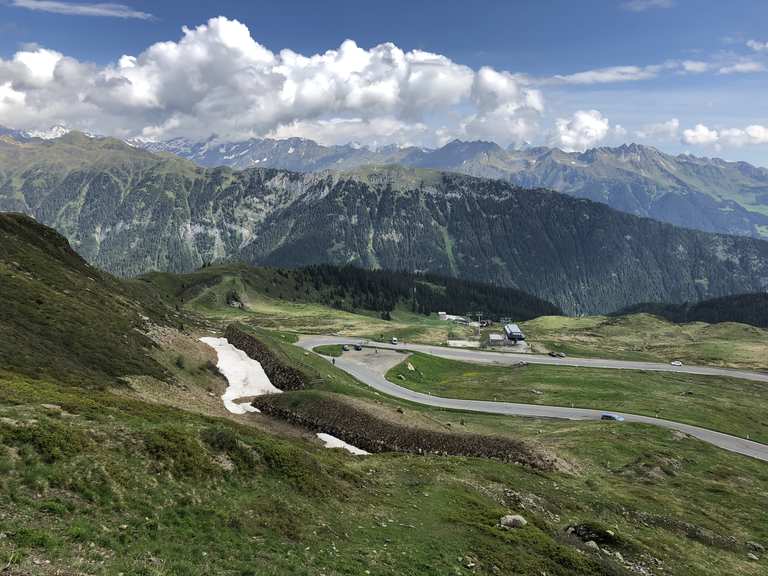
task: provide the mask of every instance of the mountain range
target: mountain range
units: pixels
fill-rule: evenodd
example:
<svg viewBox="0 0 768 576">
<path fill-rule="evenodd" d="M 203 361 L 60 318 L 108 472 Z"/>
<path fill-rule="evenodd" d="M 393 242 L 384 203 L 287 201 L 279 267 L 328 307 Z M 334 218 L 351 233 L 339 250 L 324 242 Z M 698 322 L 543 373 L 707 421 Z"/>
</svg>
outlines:
<svg viewBox="0 0 768 576">
<path fill-rule="evenodd" d="M 745 163 L 682 155 L 672 156 L 651 147 L 634 144 L 590 149 L 582 153 L 568 153 L 556 148 L 538 147 L 519 150 L 503 148 L 492 142 L 464 142 L 456 140 L 438 149 L 389 146 L 375 150 L 355 145 L 323 146 L 311 140 L 296 138 L 282 140 L 254 139 L 231 143 L 219 142 L 214 138 L 199 142 L 179 138 L 162 142 L 131 141 L 136 145 L 154 152 L 169 152 L 208 167 L 227 166 L 239 169 L 254 167 L 276 168 L 304 172 L 324 170 L 347 170 L 366 165 L 398 164 L 403 166 L 452 171 L 475 176 L 501 179 L 526 188 L 546 188 L 574 196 L 604 203 L 621 211 L 703 231 L 743 235 L 768 239 L 768 170 Z"/>
<path fill-rule="evenodd" d="M 744 162 L 730 162 L 717 158 L 666 154 L 653 147 L 636 144 L 594 148 L 581 152 L 568 152 L 550 147 L 503 148 L 492 142 L 455 140 L 437 149 L 391 145 L 375 149 L 356 144 L 324 146 L 312 140 L 301 138 L 273 139 L 260 137 L 230 143 L 212 136 L 200 141 L 178 138 L 161 141 L 126 139 L 127 144 L 156 153 L 170 153 L 209 168 L 224 166 L 239 169 L 257 167 L 306 172 L 329 170 L 348 170 L 368 165 L 397 165 L 457 172 L 474 176 L 501 179 L 525 188 L 545 188 L 607 204 L 618 210 L 698 230 L 768 239 L 768 169 L 754 166 Z M 0 136 L 9 135 L 18 140 L 55 139 L 69 132 L 67 126 L 55 125 L 45 130 L 25 131 L 0 128 Z"/>
<path fill-rule="evenodd" d="M 613 210 L 606 205 L 541 189 L 522 189 L 504 181 L 400 166 L 366 167 L 344 172 L 330 171 L 303 173 L 272 169 L 203 168 L 171 154 L 155 154 L 109 138 L 93 138 L 74 132 L 53 140 L 0 137 L 0 210 L 23 212 L 60 231 L 90 263 L 126 277 L 152 270 L 189 271 L 211 261 L 243 260 L 249 263 L 292 267 L 320 263 L 353 264 L 369 268 L 433 272 L 518 288 L 548 300 L 570 313 L 605 312 L 648 301 L 684 302 L 737 293 L 764 291 L 768 286 L 768 241 L 689 230 Z"/>
</svg>

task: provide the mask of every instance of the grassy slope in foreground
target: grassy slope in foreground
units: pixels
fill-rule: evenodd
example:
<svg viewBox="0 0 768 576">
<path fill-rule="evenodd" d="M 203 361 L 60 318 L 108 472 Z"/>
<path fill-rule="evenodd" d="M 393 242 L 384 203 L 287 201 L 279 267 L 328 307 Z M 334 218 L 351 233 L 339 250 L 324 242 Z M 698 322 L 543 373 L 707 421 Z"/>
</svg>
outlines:
<svg viewBox="0 0 768 576">
<path fill-rule="evenodd" d="M 626 574 L 613 557 L 588 551 L 563 533 L 567 524 L 589 522 L 608 527 L 620 536 L 613 547 L 632 562 L 663 563 L 665 575 L 760 574 L 764 564 L 747 560 L 747 541 L 767 542 L 768 529 L 760 512 L 768 507 L 768 470 L 759 463 L 648 427 L 526 420 L 438 412 L 407 407 L 401 415 L 392 403 L 336 370 L 324 360 L 288 344 L 291 335 L 278 334 L 270 339 L 292 365 L 310 367 L 320 377 L 319 390 L 357 396 L 356 401 L 434 426 L 465 426 L 469 432 L 496 433 L 547 445 L 574 462 L 572 473 L 543 473 L 484 459 L 379 455 L 361 459 L 322 449 L 315 441 L 279 438 L 254 429 L 286 430 L 254 414 L 245 425 L 135 400 L 125 386 L 88 390 L 44 373 L 37 379 L 5 371 L 0 378 L 0 562 L 15 575 L 49 576 L 55 573 L 174 575 L 327 574 L 420 574 L 445 573 L 506 574 Z M 48 309 L 48 334 L 60 357 L 73 357 L 62 373 L 78 374 L 79 357 L 106 387 L 125 374 L 120 347 L 109 348 L 114 360 L 99 353 L 102 316 L 88 313 L 77 333 L 60 321 L 76 313 L 78 301 L 63 292 L 69 288 L 42 269 L 31 259 L 20 262 L 33 290 L 38 277 L 54 283 L 46 288 L 58 304 Z M 204 360 L 188 357 L 175 372 L 177 380 L 155 382 L 165 397 L 183 396 L 185 389 L 207 385 L 186 374 Z M 501 513 L 520 512 L 530 521 L 524 530 L 501 532 L 495 525 Z M 114 293 L 100 289 L 96 300 L 103 315 L 118 311 Z M 152 355 L 174 358 L 174 338 L 160 340 Z M 114 343 L 133 333 L 134 324 L 114 322 Z M 0 339 L 0 349 L 7 355 L 23 349 L 17 341 Z M 135 351 L 141 370 L 153 363 Z M 131 314 L 145 307 L 132 299 Z M 95 280 L 78 279 L 86 288 Z M 43 265 L 63 265 L 54 258 Z"/>
<path fill-rule="evenodd" d="M 535 404 L 578 407 L 649 415 L 700 426 L 762 442 L 768 443 L 768 421 L 765 417 L 765 405 L 768 400 L 768 384 L 739 379 L 646 371 L 600 369 L 581 367 L 530 365 L 518 367 L 499 367 L 465 363 L 418 354 L 388 371 L 387 378 L 400 385 L 437 396 L 468 399 L 505 401 Z M 409 362 L 415 370 L 408 370 Z"/>
<path fill-rule="evenodd" d="M 523 323 L 523 328 L 528 338 L 534 345 L 534 351 L 557 350 L 576 356 L 614 358 L 630 360 L 659 361 L 681 360 L 687 363 L 749 369 L 768 369 L 768 330 L 735 323 L 707 324 L 698 322 L 679 325 L 648 314 L 635 314 L 627 316 L 609 317 L 601 316 L 573 318 L 565 317 L 542 317 Z"/>
<path fill-rule="evenodd" d="M 536 473 L 523 467 L 483 459 L 385 455 L 357 458 L 299 441 L 282 440 L 241 425 L 147 404 L 105 392 L 89 394 L 47 382 L 5 378 L 0 389 L 0 503 L 5 513 L 0 519 L 0 562 L 26 575 L 51 574 L 55 569 L 92 574 L 268 575 L 275 574 L 436 574 L 627 575 L 608 555 L 579 551 L 584 546 L 562 533 L 567 524 L 589 522 L 615 531 L 618 543 L 609 547 L 635 562 L 653 565 L 650 555 L 662 561 L 665 575 L 759 574 L 762 565 L 746 559 L 746 542 L 768 540 L 768 529 L 757 511 L 765 508 L 768 469 L 748 459 L 722 453 L 691 440 L 640 427 L 617 430 L 601 423 L 583 424 L 490 419 L 467 414 L 465 425 L 471 431 L 499 430 L 514 437 L 544 438 L 576 462 L 578 473 Z M 525 529 L 507 532 L 494 527 L 502 513 L 521 512 L 529 522 Z M 416 415 L 435 426 L 458 425 L 459 414 Z"/>
</svg>

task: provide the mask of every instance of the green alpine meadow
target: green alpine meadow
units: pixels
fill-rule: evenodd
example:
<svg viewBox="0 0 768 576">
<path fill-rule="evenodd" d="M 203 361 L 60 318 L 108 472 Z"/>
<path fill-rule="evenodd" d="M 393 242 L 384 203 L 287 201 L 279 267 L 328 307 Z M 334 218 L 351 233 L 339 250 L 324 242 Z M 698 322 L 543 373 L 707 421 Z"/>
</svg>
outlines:
<svg viewBox="0 0 768 576">
<path fill-rule="evenodd" d="M 768 5 L 760 1 L 669 0 L 410 2 L 55 0 L 0 0 L 0 576 L 765 576 L 768 571 L 768 77 Z"/>
</svg>

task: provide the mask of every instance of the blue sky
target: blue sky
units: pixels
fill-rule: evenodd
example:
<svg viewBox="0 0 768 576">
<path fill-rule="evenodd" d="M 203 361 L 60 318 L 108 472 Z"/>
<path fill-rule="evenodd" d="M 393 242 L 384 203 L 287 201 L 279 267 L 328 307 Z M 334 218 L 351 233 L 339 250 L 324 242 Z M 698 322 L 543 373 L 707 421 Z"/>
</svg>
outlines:
<svg viewBox="0 0 768 576">
<path fill-rule="evenodd" d="M 307 136 L 329 143 L 355 140 L 376 145 L 392 143 L 436 145 L 452 138 L 497 140 L 504 145 L 547 144 L 575 150 L 636 140 L 669 151 L 746 160 L 768 166 L 768 1 L 635 0 L 504 2 L 398 2 L 378 3 L 357 1 L 195 2 L 126 0 L 120 4 L 23 0 L 0 0 L 0 124 L 29 129 L 56 123 L 122 136 L 202 138 L 213 133 L 226 140 L 249 136 Z"/>
</svg>

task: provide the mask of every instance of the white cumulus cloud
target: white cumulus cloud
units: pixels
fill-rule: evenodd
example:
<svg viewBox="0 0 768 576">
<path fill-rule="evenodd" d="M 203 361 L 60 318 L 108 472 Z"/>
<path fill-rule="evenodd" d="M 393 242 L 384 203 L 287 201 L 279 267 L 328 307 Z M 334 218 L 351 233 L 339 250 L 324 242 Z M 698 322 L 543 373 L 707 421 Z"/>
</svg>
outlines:
<svg viewBox="0 0 768 576">
<path fill-rule="evenodd" d="M 692 129 L 687 129 L 683 131 L 683 142 L 687 144 L 699 145 L 715 144 L 719 139 L 719 135 L 717 130 L 711 129 L 702 124 L 698 124 Z"/>
<path fill-rule="evenodd" d="M 680 125 L 678 118 L 672 118 L 669 121 L 649 124 L 644 126 L 635 132 L 635 136 L 640 139 L 672 139 L 677 137 L 677 136 Z"/>
<path fill-rule="evenodd" d="M 714 144 L 717 146 L 723 145 L 736 146 L 768 144 L 768 126 L 758 125 L 750 125 L 744 128 L 722 128 L 718 130 L 709 128 L 702 124 L 697 124 L 694 128 L 683 131 L 683 142 L 687 144 L 700 145 L 710 145 Z"/>
<path fill-rule="evenodd" d="M 743 129 L 735 128 L 724 129 L 720 131 L 720 137 L 722 142 L 735 146 L 741 146 L 749 144 L 768 144 L 768 127 L 760 125 L 750 125 Z"/>
<path fill-rule="evenodd" d="M 316 138 L 329 143 L 351 134 L 360 140 L 380 143 L 410 141 L 429 144 L 438 128 L 444 136 L 491 137 L 504 145 L 532 136 L 544 107 L 542 94 L 519 75 L 486 67 L 474 70 L 439 54 L 419 50 L 405 51 L 389 42 L 366 49 L 349 40 L 324 53 L 305 55 L 286 49 L 276 53 L 257 42 L 243 23 L 220 16 L 194 28 L 185 28 L 179 41 L 158 42 L 137 55 L 125 55 L 108 66 L 96 66 L 41 47 L 19 51 L 9 60 L 0 60 L 0 85 L 8 94 L 0 111 L 0 123 L 19 128 L 42 128 L 58 123 L 118 136 L 141 136 L 146 138 L 205 137 L 215 132 L 222 140 L 282 133 Z"/>
<path fill-rule="evenodd" d="M 558 118 L 555 123 L 554 143 L 566 151 L 582 151 L 594 146 L 608 136 L 610 129 L 609 120 L 596 110 L 580 110 L 575 112 L 571 118 Z"/>
</svg>

